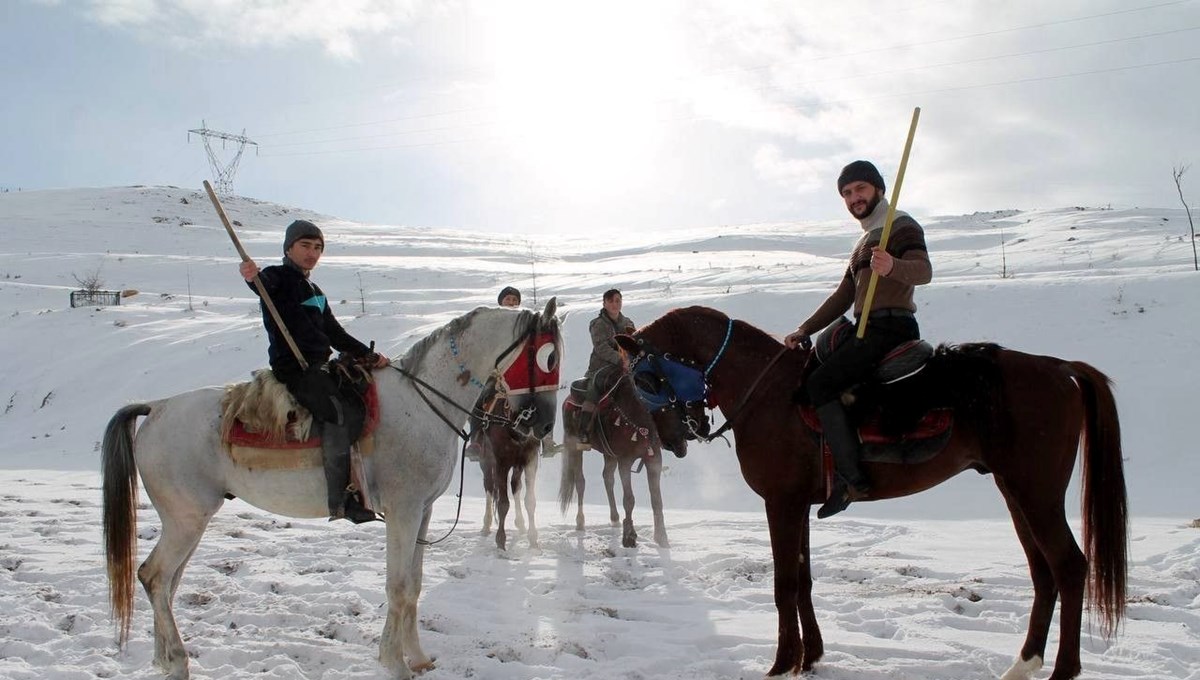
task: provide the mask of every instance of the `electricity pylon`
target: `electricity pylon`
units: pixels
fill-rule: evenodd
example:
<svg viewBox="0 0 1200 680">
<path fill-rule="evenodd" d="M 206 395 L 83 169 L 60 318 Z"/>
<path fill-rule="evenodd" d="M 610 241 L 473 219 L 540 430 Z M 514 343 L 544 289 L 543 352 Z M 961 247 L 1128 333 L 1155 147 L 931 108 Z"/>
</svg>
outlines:
<svg viewBox="0 0 1200 680">
<path fill-rule="evenodd" d="M 189 142 L 191 133 L 199 135 L 203 140 L 213 176 L 213 182 L 216 192 L 223 195 L 231 195 L 233 180 L 246 145 L 255 145 L 257 154 L 258 144 L 244 136 L 245 129 L 241 136 L 208 129 L 202 119 L 202 128 L 189 130 Z M 226 141 L 238 143 L 237 152 L 229 163 L 223 163 L 218 156 L 211 143 L 212 138 L 221 139 L 224 150 Z"/>
</svg>

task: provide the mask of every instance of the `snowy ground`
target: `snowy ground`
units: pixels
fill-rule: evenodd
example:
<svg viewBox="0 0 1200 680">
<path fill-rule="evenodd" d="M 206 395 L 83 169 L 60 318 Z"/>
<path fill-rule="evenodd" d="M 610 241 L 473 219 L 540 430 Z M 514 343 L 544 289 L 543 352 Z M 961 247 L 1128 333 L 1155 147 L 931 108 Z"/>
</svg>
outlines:
<svg viewBox="0 0 1200 680">
<path fill-rule="evenodd" d="M 201 191 L 167 186 L 0 193 L 0 473 L 0 678 L 152 677 L 149 608 L 139 591 L 130 650 L 118 655 L 106 605 L 97 490 L 98 444 L 104 423 L 123 404 L 241 379 L 265 363 L 265 344 L 255 300 L 236 274 L 236 255 Z M 1084 633 L 1083 678 L 1200 678 L 1200 533 L 1195 488 L 1200 472 L 1193 436 L 1200 318 L 1187 221 L 1182 209 L 1058 209 L 919 218 L 926 227 L 936 281 L 918 292 L 923 333 L 931 342 L 982 340 L 1093 363 L 1116 381 L 1133 522 L 1129 620 L 1113 644 Z M 769 547 L 760 502 L 745 488 L 732 453 L 719 441 L 670 462 L 663 484 L 672 549 L 622 549 L 601 508 L 590 508 L 588 533 L 579 536 L 562 522 L 553 499 L 559 461 L 545 461 L 539 480 L 541 552 L 513 539 L 505 556 L 479 535 L 479 469 L 467 467 L 464 523 L 450 539 L 428 551 L 421 613 L 424 645 L 440 662 L 429 678 L 754 678 L 770 668 L 776 640 Z M 520 286 L 530 307 L 556 294 L 565 313 L 565 378 L 582 374 L 588 351 L 586 325 L 609 286 L 624 290 L 627 315 L 643 325 L 678 305 L 707 304 L 782 336 L 819 304 L 839 278 L 855 232 L 848 220 L 817 224 L 772 224 L 569 239 L 511 236 L 352 223 L 255 200 L 235 197 L 225 204 L 251 254 L 263 265 L 278 259 L 283 228 L 297 216 L 316 220 L 327 230 L 328 252 L 315 274 L 350 332 L 394 355 L 465 310 L 492 303 L 503 284 Z M 814 529 L 815 602 L 828 649 L 815 678 L 990 678 L 1004 671 L 1021 645 L 1031 593 L 1024 562 L 991 479 L 970 473 L 914 498 L 862 505 Z M 176 613 L 198 677 L 382 678 L 375 657 L 382 626 L 382 535 L 379 527 L 334 526 L 273 516 L 235 500 L 218 514 L 183 579 Z M 118 307 L 68 308 L 68 292 L 94 270 L 109 288 L 141 291 Z M 148 506 L 142 514 L 139 560 L 146 557 L 157 531 L 157 518 Z M 455 502 L 450 494 L 435 507 L 434 535 L 453 521 Z M 648 538 L 649 513 L 643 480 L 636 478 L 638 528 Z M 599 460 L 588 459 L 589 501 L 598 501 Z"/>
</svg>

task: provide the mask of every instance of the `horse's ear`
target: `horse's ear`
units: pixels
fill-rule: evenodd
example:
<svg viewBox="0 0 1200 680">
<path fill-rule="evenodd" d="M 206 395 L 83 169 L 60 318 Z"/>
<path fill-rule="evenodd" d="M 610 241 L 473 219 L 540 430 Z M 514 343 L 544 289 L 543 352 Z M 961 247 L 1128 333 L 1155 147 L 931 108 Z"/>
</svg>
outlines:
<svg viewBox="0 0 1200 680">
<path fill-rule="evenodd" d="M 554 318 L 557 308 L 557 300 L 556 296 L 552 296 L 548 301 L 542 314 L 543 323 L 548 324 L 550 320 Z"/>
<path fill-rule="evenodd" d="M 637 340 L 630 335 L 622 334 L 616 334 L 615 340 L 619 347 L 632 356 L 638 356 L 641 352 L 641 346 Z"/>
</svg>

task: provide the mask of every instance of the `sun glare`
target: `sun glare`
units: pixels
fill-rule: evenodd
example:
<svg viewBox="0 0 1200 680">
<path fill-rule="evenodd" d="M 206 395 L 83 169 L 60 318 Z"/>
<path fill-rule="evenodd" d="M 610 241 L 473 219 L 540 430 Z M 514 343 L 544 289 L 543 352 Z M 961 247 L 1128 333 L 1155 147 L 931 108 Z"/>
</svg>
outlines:
<svg viewBox="0 0 1200 680">
<path fill-rule="evenodd" d="M 489 19 L 488 70 L 494 75 L 489 87 L 501 134 L 515 156 L 547 189 L 578 197 L 605 197 L 643 186 L 653 178 L 652 158 L 670 108 L 674 83 L 679 80 L 678 54 L 669 21 L 657 21 L 648 10 L 630 8 L 629 12 L 596 11 L 571 3 L 551 2 L 509 5 Z"/>
</svg>

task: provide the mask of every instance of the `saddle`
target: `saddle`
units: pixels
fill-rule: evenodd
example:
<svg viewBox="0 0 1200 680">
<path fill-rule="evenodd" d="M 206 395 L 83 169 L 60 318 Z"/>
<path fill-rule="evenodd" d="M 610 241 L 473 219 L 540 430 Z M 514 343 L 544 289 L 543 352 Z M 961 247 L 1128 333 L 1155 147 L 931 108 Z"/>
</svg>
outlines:
<svg viewBox="0 0 1200 680">
<path fill-rule="evenodd" d="M 571 434 L 578 434 L 583 403 L 586 399 L 589 381 L 586 377 L 571 381 L 567 398 L 563 401 L 564 433 Z M 604 440 L 609 437 L 601 423 L 608 417 L 613 398 L 613 393 L 619 385 L 619 379 L 606 388 L 597 402 L 591 428 L 593 432 L 600 432 Z M 616 417 L 610 421 L 616 434 L 628 430 L 631 441 L 647 440 L 650 436 L 649 429 L 639 425 L 626 417 L 618 410 Z M 645 455 L 654 456 L 653 448 L 648 447 Z"/>
<path fill-rule="evenodd" d="M 883 358 L 869 383 L 856 386 L 843 393 L 842 400 L 850 417 L 857 423 L 861 459 L 865 461 L 901 463 L 921 463 L 935 456 L 948 442 L 953 426 L 953 411 L 948 408 L 926 408 L 914 414 L 912 400 L 908 400 L 904 409 L 892 408 L 896 403 L 905 401 L 905 381 L 916 378 L 934 355 L 934 349 L 928 342 L 918 339 L 899 344 Z M 844 317 L 819 335 L 814 345 L 814 357 L 819 365 L 844 343 L 853 341 L 856 326 Z M 800 415 L 806 426 L 819 436 L 822 428 L 814 406 L 808 403 L 806 393 L 803 399 L 797 399 Z"/>
<path fill-rule="evenodd" d="M 323 466 L 320 436 L 313 433 L 311 413 L 297 402 L 285 386 L 277 380 L 269 368 L 253 372 L 251 381 L 226 386 L 221 402 L 221 441 L 235 464 L 252 469 L 288 469 L 319 468 Z M 353 448 L 357 456 L 371 455 L 374 447 L 373 433 L 379 422 L 379 404 L 375 383 L 368 380 L 360 387 L 365 409 L 363 429 Z"/>
</svg>

